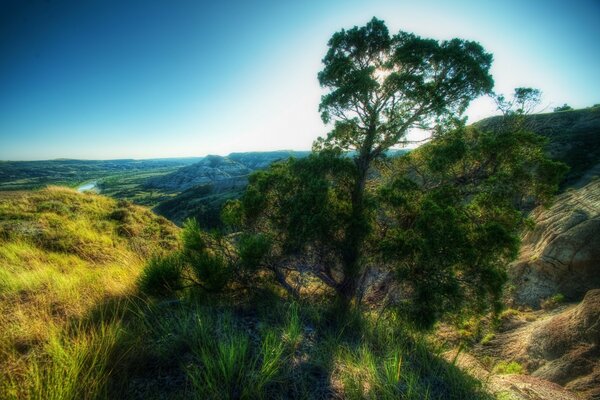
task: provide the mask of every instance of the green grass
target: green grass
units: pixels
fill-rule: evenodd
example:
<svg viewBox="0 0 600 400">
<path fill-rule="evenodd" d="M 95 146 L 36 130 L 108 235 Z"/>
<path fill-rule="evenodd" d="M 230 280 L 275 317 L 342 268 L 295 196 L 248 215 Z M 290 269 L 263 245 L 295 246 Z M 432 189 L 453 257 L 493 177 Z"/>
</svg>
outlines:
<svg viewBox="0 0 600 400">
<path fill-rule="evenodd" d="M 114 343 L 118 329 L 112 320 L 101 317 L 99 327 L 90 327 L 84 322 L 100 304 L 111 298 L 125 298 L 135 294 L 136 280 L 149 254 L 157 251 L 176 248 L 176 228 L 165 220 L 157 217 L 145 209 L 91 194 L 81 194 L 69 189 L 52 187 L 38 192 L 3 192 L 0 197 L 0 398 L 84 398 L 77 395 L 78 390 L 97 390 L 108 371 L 106 352 Z M 112 213 L 119 209 L 126 209 L 130 218 L 115 220 Z"/>
<path fill-rule="evenodd" d="M 467 376 L 442 358 L 436 346 L 390 312 L 378 317 L 364 310 L 343 311 L 327 298 L 291 302 L 279 289 L 266 287 L 263 291 L 238 293 L 232 297 L 209 296 L 187 289 L 177 297 L 147 298 L 139 289 L 145 266 L 153 253 L 177 246 L 175 227 L 142 208 L 93 194 L 80 194 L 68 189 L 52 188 L 32 193 L 6 193 L 0 196 L 0 399 L 212 399 L 289 399 L 338 398 L 405 399 L 488 398 L 481 383 Z"/>
<path fill-rule="evenodd" d="M 515 361 L 499 361 L 494 368 L 494 372 L 500 374 L 520 374 L 524 373 L 524 369 L 522 365 Z"/>
</svg>

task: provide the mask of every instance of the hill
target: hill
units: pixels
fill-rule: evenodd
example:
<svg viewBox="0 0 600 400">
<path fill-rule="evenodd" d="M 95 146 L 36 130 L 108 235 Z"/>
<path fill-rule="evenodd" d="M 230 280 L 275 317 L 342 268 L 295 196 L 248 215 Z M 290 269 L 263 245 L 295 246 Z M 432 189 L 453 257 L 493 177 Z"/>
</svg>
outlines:
<svg viewBox="0 0 600 400">
<path fill-rule="evenodd" d="M 219 156 L 208 156 L 196 163 L 179 169 L 172 173 L 147 180 L 145 184 L 146 190 L 156 190 L 177 194 L 161 202 L 154 208 L 155 212 L 178 224 L 182 223 L 189 218 L 195 218 L 206 228 L 214 228 L 220 226 L 220 210 L 225 201 L 239 197 L 246 186 L 249 174 L 256 170 L 265 168 L 274 162 L 292 157 L 304 157 L 310 153 L 309 152 L 282 151 L 233 153 L 225 157 Z"/>
<path fill-rule="evenodd" d="M 66 362 L 82 362 L 68 356 L 78 357 L 87 345 L 92 345 L 93 337 L 82 335 L 78 337 L 79 342 L 70 342 L 83 327 L 78 328 L 102 302 L 131 295 L 137 277 L 150 254 L 176 248 L 177 228 L 164 218 L 156 216 L 147 209 L 101 196 L 57 187 L 50 187 L 44 190 L 25 192 L 0 192 L 0 398 L 28 398 L 27 392 L 39 390 L 32 386 L 42 384 L 41 379 L 62 379 L 66 391 L 70 380 L 64 363 L 56 370 L 41 368 L 53 360 L 60 359 Z M 38 398 L 62 398 L 63 392 L 58 391 L 54 395 L 38 393 Z M 80 375 L 70 379 L 82 379 L 82 384 L 95 385 L 99 384 Z"/>
<path fill-rule="evenodd" d="M 188 290 L 173 299 L 151 298 L 138 291 L 138 277 L 156 277 L 156 267 L 161 273 L 161 260 L 150 255 L 179 247 L 176 227 L 142 207 L 90 193 L 79 193 L 70 189 L 51 187 L 43 190 L 28 192 L 4 192 L 0 194 L 0 399 L 101 399 L 312 398 L 396 398 L 401 394 L 405 399 L 438 398 L 488 399 L 481 383 L 464 375 L 453 365 L 439 358 L 437 351 L 420 335 L 407 329 L 397 319 L 365 316 L 342 317 L 337 309 L 324 306 L 321 302 L 295 302 L 275 289 L 246 292 L 242 287 L 234 297 L 206 296 Z"/>
<path fill-rule="evenodd" d="M 549 142 L 547 148 L 549 155 L 553 158 L 564 162 L 571 168 L 563 183 L 563 187 L 575 185 L 580 186 L 586 182 L 594 175 L 600 174 L 600 106 L 591 108 L 530 115 L 526 117 L 526 126 L 536 133 L 548 138 Z M 500 121 L 500 117 L 491 117 L 475 123 L 484 129 L 494 129 Z"/>
<path fill-rule="evenodd" d="M 210 155 L 193 164 L 166 175 L 149 179 L 146 183 L 146 187 L 180 192 L 201 185 L 210 185 L 218 191 L 223 187 L 236 187 L 245 186 L 249 174 L 254 170 L 268 167 L 273 162 L 291 157 L 305 157 L 309 152 L 279 151 L 261 152 L 233 153 L 227 156 Z"/>
</svg>

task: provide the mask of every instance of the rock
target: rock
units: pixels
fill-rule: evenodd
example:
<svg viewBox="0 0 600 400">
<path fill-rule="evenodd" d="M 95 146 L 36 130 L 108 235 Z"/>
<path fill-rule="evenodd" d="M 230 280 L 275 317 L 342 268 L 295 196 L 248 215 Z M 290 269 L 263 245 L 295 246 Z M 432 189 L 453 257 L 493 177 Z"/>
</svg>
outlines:
<svg viewBox="0 0 600 400">
<path fill-rule="evenodd" d="M 539 208 L 534 211 L 533 218 L 536 224 L 534 229 L 528 232 L 524 237 L 519 259 L 509 269 L 509 275 L 513 288 L 512 299 L 516 304 L 539 307 L 542 300 L 559 293 L 565 296 L 568 301 L 579 301 L 588 290 L 600 287 L 600 179 L 594 179 L 582 188 L 570 190 L 557 197 L 553 206 L 548 209 Z"/>
<path fill-rule="evenodd" d="M 588 292 L 580 304 L 561 313 L 539 326 L 531 332 L 531 338 L 526 350 L 530 358 L 541 359 L 541 366 L 531 374 L 563 385 L 569 388 L 578 388 L 594 398 L 600 398 L 600 288 Z"/>
<path fill-rule="evenodd" d="M 456 356 L 456 351 L 450 351 L 442 355 L 444 358 L 475 378 L 483 382 L 487 391 L 491 394 L 500 399 L 521 400 L 577 400 L 578 398 L 574 393 L 556 384 L 540 378 L 526 375 L 518 375 L 514 374 L 506 375 L 497 375 L 490 372 L 472 355 L 464 352 Z"/>
<path fill-rule="evenodd" d="M 533 377 L 559 384 L 589 399 L 600 399 L 600 288 L 588 292 L 581 303 L 564 307 L 550 312 L 537 312 L 543 314 L 535 321 L 511 331 L 500 333 L 486 346 L 479 349 L 481 354 L 497 358 L 520 362 Z"/>
</svg>

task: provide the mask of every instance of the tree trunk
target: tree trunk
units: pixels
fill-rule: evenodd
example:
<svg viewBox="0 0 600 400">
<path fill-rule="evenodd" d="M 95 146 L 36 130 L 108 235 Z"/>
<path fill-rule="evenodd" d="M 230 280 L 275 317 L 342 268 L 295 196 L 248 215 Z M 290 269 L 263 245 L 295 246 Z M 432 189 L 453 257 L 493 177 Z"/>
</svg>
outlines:
<svg viewBox="0 0 600 400">
<path fill-rule="evenodd" d="M 344 271 L 344 278 L 340 286 L 339 291 L 344 301 L 349 304 L 355 296 L 357 290 L 357 286 L 361 273 L 360 259 L 362 254 L 362 248 L 364 240 L 368 232 L 368 227 L 366 221 L 364 199 L 365 186 L 370 162 L 368 154 L 362 154 L 356 159 L 357 171 L 357 177 L 353 191 L 351 196 L 352 216 L 348 233 L 346 237 L 342 256 Z"/>
</svg>

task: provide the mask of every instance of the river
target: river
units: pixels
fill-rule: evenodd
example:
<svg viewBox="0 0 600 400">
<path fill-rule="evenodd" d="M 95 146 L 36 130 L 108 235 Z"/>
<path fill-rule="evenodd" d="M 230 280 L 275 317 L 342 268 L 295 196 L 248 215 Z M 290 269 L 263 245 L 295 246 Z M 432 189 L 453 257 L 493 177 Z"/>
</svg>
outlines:
<svg viewBox="0 0 600 400">
<path fill-rule="evenodd" d="M 77 186 L 77 191 L 81 193 L 89 191 L 99 192 L 99 190 L 97 186 L 97 181 L 93 181 L 84 184 L 78 187 Z"/>
</svg>

